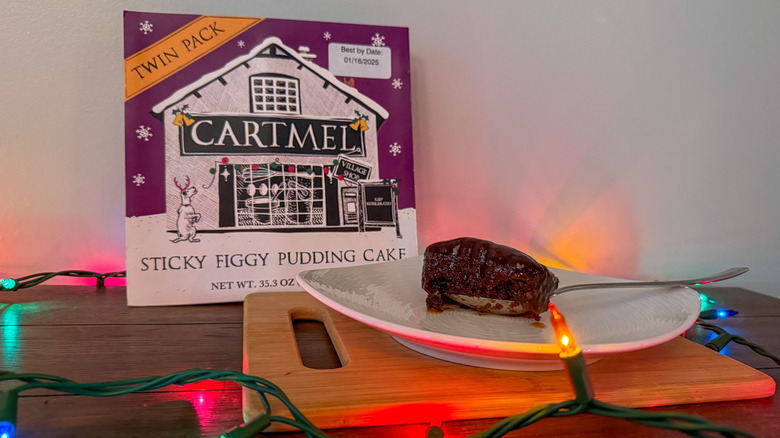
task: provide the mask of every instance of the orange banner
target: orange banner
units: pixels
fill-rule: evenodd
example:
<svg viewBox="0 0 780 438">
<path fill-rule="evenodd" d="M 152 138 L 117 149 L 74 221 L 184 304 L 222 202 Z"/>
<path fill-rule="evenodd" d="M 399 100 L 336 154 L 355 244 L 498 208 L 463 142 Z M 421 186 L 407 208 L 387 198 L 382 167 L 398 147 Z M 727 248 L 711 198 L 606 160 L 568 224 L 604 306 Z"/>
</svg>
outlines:
<svg viewBox="0 0 780 438">
<path fill-rule="evenodd" d="M 210 16 L 203 16 L 198 18 L 149 47 L 125 59 L 124 67 L 125 79 L 125 102 L 187 66 L 217 48 L 255 24 L 261 22 L 264 18 L 249 18 Z"/>
</svg>

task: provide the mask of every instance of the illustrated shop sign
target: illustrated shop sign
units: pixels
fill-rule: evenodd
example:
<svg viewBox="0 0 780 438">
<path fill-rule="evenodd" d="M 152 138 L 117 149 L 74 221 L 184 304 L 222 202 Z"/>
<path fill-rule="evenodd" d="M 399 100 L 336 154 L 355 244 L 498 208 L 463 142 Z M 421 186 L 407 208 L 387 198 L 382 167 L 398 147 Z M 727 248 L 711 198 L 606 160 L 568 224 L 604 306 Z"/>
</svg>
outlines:
<svg viewBox="0 0 780 438">
<path fill-rule="evenodd" d="M 371 167 L 343 157 L 340 157 L 334 169 L 334 175 L 341 176 L 345 179 L 355 182 L 361 180 L 368 180 L 371 173 Z"/>
<path fill-rule="evenodd" d="M 350 127 L 351 120 L 345 119 L 297 119 L 261 116 L 230 116 L 189 114 L 191 123 L 181 125 L 181 155 L 240 154 L 275 154 L 316 155 L 334 156 L 347 153 L 354 155 L 365 156 L 362 133 Z"/>
</svg>

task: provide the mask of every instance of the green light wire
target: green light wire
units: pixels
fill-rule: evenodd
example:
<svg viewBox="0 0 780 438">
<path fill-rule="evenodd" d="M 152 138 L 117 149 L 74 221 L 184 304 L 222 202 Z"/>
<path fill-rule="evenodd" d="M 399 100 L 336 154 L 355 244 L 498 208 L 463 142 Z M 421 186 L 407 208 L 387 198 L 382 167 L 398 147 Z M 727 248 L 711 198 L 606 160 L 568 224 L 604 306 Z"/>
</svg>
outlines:
<svg viewBox="0 0 780 438">
<path fill-rule="evenodd" d="M 679 431 L 695 437 L 711 436 L 710 433 L 719 433 L 725 437 L 734 438 L 740 437 L 749 438 L 756 438 L 752 434 L 736 429 L 714 424 L 700 417 L 672 412 L 650 412 L 608 404 L 595 399 L 585 361 L 582 355 L 579 351 L 572 355 L 560 354 L 568 372 L 575 394 L 575 399 L 561 403 L 538 406 L 522 414 L 506 418 L 484 432 L 469 438 L 499 438 L 512 431 L 529 425 L 546 417 L 554 417 L 569 416 L 584 413 L 627 420 L 647 426 Z"/>
<path fill-rule="evenodd" d="M 585 405 L 575 400 L 570 400 L 561 403 L 555 404 L 540 405 L 529 410 L 522 414 L 508 417 L 498 422 L 492 427 L 484 432 L 473 435 L 469 438 L 496 438 L 501 437 L 510 432 L 527 426 L 547 417 L 552 417 L 571 416 L 582 412 Z"/>
<path fill-rule="evenodd" d="M 754 343 L 748 341 L 741 337 L 729 333 L 725 330 L 718 326 L 704 322 L 704 321 L 700 319 L 696 321 L 697 325 L 703 328 L 714 332 L 717 336 L 713 339 L 705 344 L 706 347 L 718 352 L 730 342 L 734 342 L 749 347 L 755 352 L 772 360 L 778 365 L 780 365 L 780 357 L 774 355 L 770 353 L 762 347 Z"/>
<path fill-rule="evenodd" d="M 107 278 L 122 278 L 126 277 L 126 271 L 113 272 L 107 273 L 99 273 L 90 271 L 78 270 L 66 270 L 64 271 L 37 273 L 14 279 L 12 278 L 3 278 L 0 284 L 0 290 L 12 291 L 32 287 L 58 276 L 62 276 L 84 278 L 96 278 L 98 286 L 102 286 Z"/>
<path fill-rule="evenodd" d="M 166 375 L 147 377 L 111 382 L 83 383 L 73 381 L 62 377 L 35 373 L 0 372 L 0 382 L 15 380 L 24 382 L 10 391 L 18 393 L 34 389 L 43 389 L 76 395 L 99 397 L 107 397 L 124 395 L 144 391 L 149 391 L 171 385 L 185 385 L 205 380 L 226 381 L 234 382 L 257 392 L 260 396 L 267 413 L 271 411 L 266 395 L 274 396 L 284 404 L 294 418 L 290 419 L 282 417 L 271 417 L 272 421 L 288 424 L 299 429 L 312 438 L 327 438 L 326 434 L 309 421 L 293 404 L 282 390 L 268 380 L 234 371 L 228 370 L 192 369 Z"/>
<path fill-rule="evenodd" d="M 574 400 L 567 401 L 562 403 L 537 406 L 522 414 L 506 418 L 484 432 L 474 435 L 468 438 L 499 438 L 512 431 L 522 428 L 547 417 L 556 417 L 571 416 L 583 413 L 631 421 L 646 426 L 678 431 L 694 437 L 710 436 L 714 433 L 730 438 L 758 438 L 754 435 L 738 429 L 711 423 L 705 419 L 691 415 L 673 412 L 651 412 L 618 406 L 606 403 L 595 399 L 583 402 Z"/>
<path fill-rule="evenodd" d="M 193 369 L 170 374 L 111 382 L 81 383 L 57 376 L 33 373 L 0 372 L 0 382 L 15 380 L 23 383 L 10 391 L 17 393 L 34 389 L 44 389 L 77 395 L 108 397 L 158 389 L 170 385 L 185 385 L 205 380 L 230 381 L 255 391 L 259 394 L 271 423 L 280 423 L 299 429 L 311 438 L 328 438 L 327 434 L 318 428 L 297 409 L 282 390 L 268 380 L 234 371 L 227 370 Z M 627 420 L 647 426 L 679 431 L 692 436 L 705 436 L 704 432 L 720 434 L 725 437 L 756 438 L 752 434 L 740 430 L 711 423 L 701 417 L 671 412 L 649 412 L 612 405 L 593 399 L 585 401 L 575 399 L 556 404 L 541 405 L 531 409 L 522 414 L 505 418 L 486 431 L 472 436 L 471 438 L 498 438 L 548 417 L 572 416 L 583 413 Z M 270 416 L 270 408 L 266 395 L 274 396 L 285 405 L 293 417 Z"/>
<path fill-rule="evenodd" d="M 149 391 L 171 385 L 186 385 L 206 380 L 231 381 L 257 392 L 270 423 L 280 423 L 299 429 L 310 438 L 330 438 L 327 434 L 318 428 L 299 411 L 279 387 L 265 379 L 229 370 L 192 369 L 161 376 L 154 376 L 113 382 L 81 383 L 63 377 L 36 373 L 18 373 L 0 370 L 0 381 L 20 381 L 21 385 L 5 391 L 14 397 L 20 392 L 37 388 L 77 395 L 100 397 L 118 396 L 143 391 Z M 540 405 L 521 414 L 505 418 L 489 429 L 469 438 L 499 438 L 514 430 L 522 428 L 545 418 L 571 416 L 584 413 L 626 420 L 647 426 L 679 431 L 694 437 L 704 437 L 714 433 L 730 438 L 757 438 L 748 432 L 711 423 L 701 417 L 673 412 L 650 412 L 608 404 L 592 398 L 587 394 L 577 394 L 577 398 L 556 404 Z M 84 277 L 97 278 L 97 285 L 103 285 L 105 279 L 113 277 L 120 278 L 127 276 L 125 271 L 104 274 L 88 271 L 72 270 L 34 274 L 16 279 L 2 279 L 0 290 L 15 290 L 32 287 L 57 276 Z M 722 344 L 732 341 L 748 346 L 756 352 L 772 359 L 780 365 L 780 359 L 768 353 L 764 349 L 718 327 L 699 320 L 697 324 L 706 329 L 714 331 L 723 339 Z M 287 407 L 293 419 L 272 415 L 268 395 L 275 397 Z M 576 389 L 584 385 L 574 385 Z"/>
<path fill-rule="evenodd" d="M 720 434 L 725 437 L 732 437 L 757 438 L 756 436 L 745 431 L 712 423 L 707 420 L 697 416 L 673 412 L 650 412 L 608 404 L 594 399 L 589 402 L 584 412 L 596 415 L 627 420 L 648 426 L 670 430 L 676 430 L 692 436 L 708 436 L 704 432 Z"/>
</svg>

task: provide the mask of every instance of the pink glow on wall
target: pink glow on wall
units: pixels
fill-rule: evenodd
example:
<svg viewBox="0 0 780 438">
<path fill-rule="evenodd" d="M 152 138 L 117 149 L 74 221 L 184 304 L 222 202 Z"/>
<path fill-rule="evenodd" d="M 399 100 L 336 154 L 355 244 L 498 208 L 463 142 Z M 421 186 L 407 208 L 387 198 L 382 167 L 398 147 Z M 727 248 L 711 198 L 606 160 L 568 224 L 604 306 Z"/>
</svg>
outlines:
<svg viewBox="0 0 780 438">
<path fill-rule="evenodd" d="M 53 272 L 65 270 L 83 270 L 105 273 L 125 270 L 124 235 L 124 222 L 120 216 L 114 221 L 92 222 L 86 218 L 78 220 L 64 217 L 52 216 L 34 219 L 0 215 L 0 276 L 14 278 L 42 272 Z M 45 284 L 95 285 L 95 280 L 90 278 L 55 277 Z M 106 281 L 107 286 L 122 285 L 126 284 L 124 279 L 113 278 Z M 55 239 L 52 235 L 59 229 Z M 90 212 L 85 212 L 86 217 L 90 216 Z"/>
</svg>

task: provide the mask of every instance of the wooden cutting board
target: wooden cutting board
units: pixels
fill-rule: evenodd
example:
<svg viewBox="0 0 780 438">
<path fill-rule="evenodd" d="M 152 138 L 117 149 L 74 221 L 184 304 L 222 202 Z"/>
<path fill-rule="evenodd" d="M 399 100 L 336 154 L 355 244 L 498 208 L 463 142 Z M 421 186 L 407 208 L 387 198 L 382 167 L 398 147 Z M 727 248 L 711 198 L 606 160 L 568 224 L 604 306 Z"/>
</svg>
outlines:
<svg viewBox="0 0 780 438">
<path fill-rule="evenodd" d="M 296 293 L 255 293 L 246 297 L 244 305 L 244 372 L 267 379 L 282 388 L 297 408 L 321 429 L 502 417 L 521 413 L 535 406 L 573 399 L 573 393 L 565 371 L 528 372 L 495 370 L 455 364 L 423 355 L 401 345 L 388 335 L 333 311 L 304 292 Z M 588 366 L 597 400 L 629 407 L 643 407 L 758 398 L 774 395 L 775 383 L 772 378 L 750 367 L 678 336 L 667 343 L 639 351 L 610 355 Z M 343 366 L 335 369 L 311 369 L 302 364 L 293 328 L 292 320 L 318 320 L 325 325 Z M 257 393 L 244 389 L 244 417 L 249 420 L 264 411 Z M 272 400 L 272 414 L 289 416 L 289 412 L 280 402 Z M 276 426 L 277 431 L 292 429 Z"/>
</svg>

